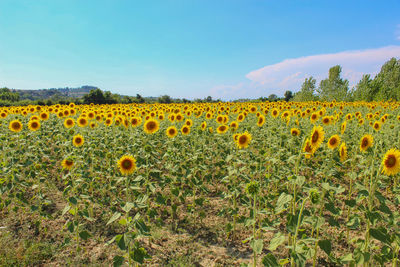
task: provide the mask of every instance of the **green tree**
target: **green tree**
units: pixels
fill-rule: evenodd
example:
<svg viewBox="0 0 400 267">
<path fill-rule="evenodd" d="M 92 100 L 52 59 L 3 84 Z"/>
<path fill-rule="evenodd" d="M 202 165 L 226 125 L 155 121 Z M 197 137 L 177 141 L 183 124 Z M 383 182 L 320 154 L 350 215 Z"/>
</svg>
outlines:
<svg viewBox="0 0 400 267">
<path fill-rule="evenodd" d="M 84 95 L 83 98 L 85 104 L 91 104 L 89 103 L 98 104 L 105 104 L 106 102 L 105 96 L 104 96 L 103 92 L 99 89 L 93 89 L 95 90 L 90 90 L 89 94 Z"/>
<path fill-rule="evenodd" d="M 365 74 L 356 86 L 354 91 L 352 92 L 352 96 L 353 100 L 358 101 L 369 101 L 373 100 L 372 91 L 372 81 L 369 74 Z"/>
<path fill-rule="evenodd" d="M 343 101 L 347 100 L 348 96 L 348 89 L 349 83 L 347 79 L 343 80 L 340 76 L 342 69 L 340 65 L 333 66 L 329 70 L 329 77 L 321 81 L 318 89 L 317 90 L 321 99 L 325 101 L 333 101 L 331 100 Z"/>
<path fill-rule="evenodd" d="M 158 101 L 159 103 L 163 103 L 168 104 L 173 102 L 170 96 L 168 95 L 164 95 L 160 97 L 159 96 Z"/>
<path fill-rule="evenodd" d="M 293 98 L 293 92 L 289 90 L 287 90 L 284 94 L 284 100 L 288 102 L 289 101 Z"/>
<path fill-rule="evenodd" d="M 19 93 L 15 92 L 15 93 L 13 92 L 9 89 L 5 87 L 4 88 L 0 88 L 0 100 L 8 101 L 13 102 L 19 101 L 20 97 Z"/>
<path fill-rule="evenodd" d="M 374 79 L 371 84 L 372 88 L 371 93 L 371 100 L 387 100 L 391 99 L 396 100 L 400 100 L 400 59 L 396 61 L 396 58 L 392 58 L 382 66 L 381 70 Z"/>
<path fill-rule="evenodd" d="M 310 77 L 305 79 L 305 80 L 302 85 L 301 90 L 294 95 L 293 100 L 294 101 L 299 101 L 297 102 L 306 101 L 311 101 L 315 100 L 316 96 L 315 97 L 316 83 L 316 78 L 315 80 L 312 76 Z"/>
</svg>

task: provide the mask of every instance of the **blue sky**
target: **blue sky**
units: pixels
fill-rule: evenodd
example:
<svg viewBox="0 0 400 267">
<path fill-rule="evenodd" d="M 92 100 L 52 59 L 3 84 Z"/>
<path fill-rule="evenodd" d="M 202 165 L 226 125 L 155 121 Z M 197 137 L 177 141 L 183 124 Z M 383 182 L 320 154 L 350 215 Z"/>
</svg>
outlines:
<svg viewBox="0 0 400 267">
<path fill-rule="evenodd" d="M 159 96 L 166 94 L 174 97 L 203 98 L 209 95 L 226 100 L 247 97 L 255 98 L 272 94 L 282 95 L 285 90 L 298 91 L 304 78 L 312 75 L 319 80 L 325 78 L 330 67 L 337 64 L 342 65 L 344 77 L 349 79 L 351 85 L 355 85 L 364 73 L 376 74 L 383 63 L 392 57 L 400 57 L 400 1 L 325 1 L 209 0 L 169 0 L 151 1 L 107 0 L 26 0 L 0 0 L 0 86 L 20 89 L 33 89 L 59 87 L 77 87 L 83 85 L 95 85 L 104 90 L 127 95 Z"/>
</svg>

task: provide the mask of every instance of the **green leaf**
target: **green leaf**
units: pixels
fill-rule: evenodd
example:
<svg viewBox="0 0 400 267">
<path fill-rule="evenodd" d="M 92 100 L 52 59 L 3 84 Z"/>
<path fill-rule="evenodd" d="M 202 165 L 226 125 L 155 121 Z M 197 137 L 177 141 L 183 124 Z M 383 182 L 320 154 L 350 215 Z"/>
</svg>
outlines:
<svg viewBox="0 0 400 267">
<path fill-rule="evenodd" d="M 390 236 L 386 233 L 379 229 L 373 229 L 375 228 L 371 229 L 370 228 L 369 232 L 372 237 L 380 241 L 389 245 L 390 247 L 391 243 L 390 240 Z"/>
<path fill-rule="evenodd" d="M 116 242 L 118 246 L 121 250 L 126 250 L 127 246 L 126 248 L 125 239 L 125 235 L 117 235 L 115 239 Z"/>
<path fill-rule="evenodd" d="M 286 194 L 284 191 L 279 197 L 277 201 L 275 209 L 275 213 L 278 214 L 286 210 L 287 208 L 288 203 L 293 199 L 292 195 Z"/>
<path fill-rule="evenodd" d="M 118 219 L 121 215 L 121 213 L 117 212 L 115 212 L 111 218 L 109 220 L 106 225 L 108 225 Z"/>
<path fill-rule="evenodd" d="M 122 266 L 125 260 L 124 257 L 117 255 L 115 257 L 114 255 L 113 261 L 113 265 L 114 267 L 118 267 Z"/>
<path fill-rule="evenodd" d="M 81 231 L 79 234 L 80 238 L 83 238 L 81 239 L 86 240 L 91 236 L 87 231 L 83 230 L 85 231 Z"/>
<path fill-rule="evenodd" d="M 277 260 L 273 254 L 272 253 L 268 253 L 267 255 L 263 257 L 262 262 L 265 267 L 278 267 L 280 266 L 277 261 Z"/>
<path fill-rule="evenodd" d="M 77 199 L 74 197 L 69 197 L 69 202 L 74 205 L 77 205 Z"/>
<path fill-rule="evenodd" d="M 318 246 L 329 256 L 331 252 L 331 248 L 332 249 L 330 240 L 319 240 L 318 242 Z"/>
<path fill-rule="evenodd" d="M 256 254 L 260 254 L 262 252 L 263 246 L 263 240 L 261 239 L 253 239 L 252 241 L 251 239 L 250 245 L 253 250 Z"/>
<path fill-rule="evenodd" d="M 276 233 L 270 242 L 270 244 L 268 248 L 270 251 L 274 251 L 281 245 L 285 242 L 285 235 L 283 233 L 279 232 L 277 233 Z"/>
<path fill-rule="evenodd" d="M 130 202 L 126 202 L 126 203 L 123 208 L 121 209 L 127 213 L 134 207 L 134 203 Z"/>
</svg>

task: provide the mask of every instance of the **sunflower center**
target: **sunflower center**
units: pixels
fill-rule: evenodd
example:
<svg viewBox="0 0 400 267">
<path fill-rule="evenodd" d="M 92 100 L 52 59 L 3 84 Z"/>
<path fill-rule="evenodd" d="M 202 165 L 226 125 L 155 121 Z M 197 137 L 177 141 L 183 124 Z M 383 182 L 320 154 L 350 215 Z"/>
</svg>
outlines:
<svg viewBox="0 0 400 267">
<path fill-rule="evenodd" d="M 130 169 L 132 167 L 132 163 L 131 160 L 127 159 L 125 159 L 124 161 L 123 159 L 122 166 L 124 169 Z"/>
<path fill-rule="evenodd" d="M 175 134 L 175 130 L 174 129 L 170 129 L 169 132 L 170 136 L 171 135 Z"/>
<path fill-rule="evenodd" d="M 369 143 L 367 138 L 364 138 L 362 141 L 362 147 L 367 147 Z"/>
<path fill-rule="evenodd" d="M 318 141 L 319 133 L 316 131 L 315 131 L 312 136 L 312 142 L 314 143 Z"/>
<path fill-rule="evenodd" d="M 71 160 L 66 160 L 65 163 L 67 166 L 72 166 L 73 165 L 73 161 Z"/>
<path fill-rule="evenodd" d="M 33 128 L 37 128 L 38 126 L 37 122 L 33 122 L 32 125 Z"/>
<path fill-rule="evenodd" d="M 75 139 L 75 142 L 79 144 L 82 142 L 82 139 L 78 137 L 78 138 Z"/>
<path fill-rule="evenodd" d="M 17 122 L 13 122 L 12 124 L 12 128 L 15 129 L 19 129 L 20 128 L 20 124 Z"/>
<path fill-rule="evenodd" d="M 335 145 L 337 142 L 336 138 L 332 138 L 332 140 L 331 138 L 329 142 L 330 144 L 331 145 Z"/>
<path fill-rule="evenodd" d="M 183 130 L 184 133 L 187 133 L 188 132 L 188 128 L 186 127 L 184 127 Z"/>
<path fill-rule="evenodd" d="M 385 162 L 385 166 L 389 168 L 393 167 L 394 165 L 395 167 L 396 161 L 396 157 L 393 155 L 389 155 L 386 161 Z"/>
<path fill-rule="evenodd" d="M 243 136 L 240 136 L 238 141 L 240 145 L 241 144 L 245 144 L 247 141 L 247 137 L 245 135 L 241 135 Z"/>
<path fill-rule="evenodd" d="M 156 126 L 155 122 L 152 121 L 148 123 L 147 128 L 150 130 L 152 130 L 156 128 Z"/>
</svg>

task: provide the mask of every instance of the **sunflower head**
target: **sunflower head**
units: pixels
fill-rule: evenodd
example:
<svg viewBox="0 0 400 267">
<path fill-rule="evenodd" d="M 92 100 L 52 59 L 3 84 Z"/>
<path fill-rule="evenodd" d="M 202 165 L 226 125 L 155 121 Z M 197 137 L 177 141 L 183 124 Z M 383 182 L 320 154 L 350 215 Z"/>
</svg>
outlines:
<svg viewBox="0 0 400 267">
<path fill-rule="evenodd" d="M 183 125 L 183 127 L 181 129 L 181 133 L 184 135 L 188 135 L 190 132 L 190 127 L 186 126 L 188 125 Z"/>
<path fill-rule="evenodd" d="M 40 121 L 36 120 L 30 120 L 28 124 L 28 126 L 29 130 L 33 131 L 37 131 L 40 127 Z"/>
<path fill-rule="evenodd" d="M 265 122 L 265 117 L 263 115 L 259 115 L 261 116 L 258 116 L 257 125 L 259 127 L 263 126 L 263 125 Z"/>
<path fill-rule="evenodd" d="M 347 147 L 345 143 L 343 141 L 339 148 L 339 154 L 341 162 L 345 161 L 347 158 Z"/>
<path fill-rule="evenodd" d="M 382 173 L 384 173 L 387 175 L 395 175 L 400 172 L 400 151 L 396 149 L 390 149 L 390 150 L 386 152 L 382 161 Z"/>
<path fill-rule="evenodd" d="M 86 127 L 88 125 L 88 121 L 85 117 L 82 117 L 78 118 L 77 122 L 80 127 Z"/>
<path fill-rule="evenodd" d="M 324 138 L 324 133 L 325 135 L 323 128 L 320 126 L 314 126 L 314 127 L 311 133 L 310 141 L 310 145 L 314 148 L 316 148 L 313 150 L 317 150 L 317 149 L 320 145 L 322 142 Z"/>
<path fill-rule="evenodd" d="M 207 124 L 204 120 L 201 125 L 201 128 L 204 132 L 205 128 L 206 130 Z"/>
<path fill-rule="evenodd" d="M 9 125 L 9 129 L 14 132 L 19 132 L 21 131 L 23 127 L 21 122 L 18 120 L 15 120 L 11 121 Z"/>
<path fill-rule="evenodd" d="M 297 128 L 291 128 L 291 135 L 294 136 L 299 136 L 300 134 L 300 130 Z"/>
<path fill-rule="evenodd" d="M 148 119 L 144 124 L 144 131 L 148 134 L 152 134 L 158 131 L 159 129 L 159 122 L 157 120 L 153 119 Z"/>
<path fill-rule="evenodd" d="M 166 135 L 170 138 L 171 138 L 175 137 L 178 133 L 178 131 L 175 126 L 172 126 L 168 127 L 166 131 Z"/>
<path fill-rule="evenodd" d="M 49 118 L 49 113 L 45 112 L 41 112 L 43 113 L 39 113 L 41 114 L 39 115 L 41 120 L 48 120 Z"/>
<path fill-rule="evenodd" d="M 124 155 L 124 156 L 120 158 L 117 164 L 120 171 L 122 175 L 127 175 L 131 174 L 135 171 L 136 167 L 136 162 L 135 158 L 129 155 Z"/>
<path fill-rule="evenodd" d="M 217 132 L 220 134 L 222 134 L 226 133 L 226 132 L 228 129 L 229 128 L 225 125 L 221 125 L 217 128 Z"/>
<path fill-rule="evenodd" d="M 368 134 L 366 134 L 361 138 L 360 143 L 360 151 L 364 152 L 367 151 L 368 148 L 372 146 L 373 142 L 373 138 L 372 135 Z"/>
<path fill-rule="evenodd" d="M 381 123 L 379 121 L 375 121 L 373 125 L 373 127 L 375 131 L 379 131 L 381 128 Z"/>
<path fill-rule="evenodd" d="M 72 128 L 75 124 L 74 120 L 72 118 L 68 118 L 64 120 L 64 127 L 68 128 Z"/>
<path fill-rule="evenodd" d="M 83 145 L 84 143 L 84 137 L 82 135 L 78 134 L 79 135 L 75 135 L 73 138 L 73 142 L 72 140 L 74 146 L 77 147 L 79 147 Z"/>
<path fill-rule="evenodd" d="M 251 140 L 252 140 L 252 135 L 247 132 L 243 133 L 238 135 L 240 136 L 237 137 L 236 144 L 237 145 L 239 149 L 247 148 L 248 147 Z"/>
<path fill-rule="evenodd" d="M 340 144 L 340 137 L 337 135 L 333 135 L 333 137 L 332 135 L 328 141 L 328 147 L 333 150 L 334 149 Z"/>
<path fill-rule="evenodd" d="M 74 165 L 74 161 L 71 159 L 64 159 L 61 163 L 61 164 L 63 168 L 63 169 L 67 170 L 71 170 Z"/>
</svg>

